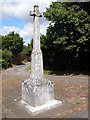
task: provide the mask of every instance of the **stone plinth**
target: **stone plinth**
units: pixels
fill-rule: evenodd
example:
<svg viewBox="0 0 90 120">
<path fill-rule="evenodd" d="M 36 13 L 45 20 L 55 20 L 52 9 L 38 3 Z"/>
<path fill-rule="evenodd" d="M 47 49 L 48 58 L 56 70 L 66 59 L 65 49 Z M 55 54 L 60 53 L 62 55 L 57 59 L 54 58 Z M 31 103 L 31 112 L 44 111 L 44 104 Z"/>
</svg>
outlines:
<svg viewBox="0 0 90 120">
<path fill-rule="evenodd" d="M 51 82 L 51 81 L 44 80 L 44 82 L 42 81 L 38 83 L 37 82 L 35 86 L 35 83 L 33 85 L 33 82 L 34 82 L 36 81 L 35 80 L 33 81 L 32 79 L 31 80 L 29 79 L 25 81 L 22 83 L 22 100 L 24 101 L 33 107 L 40 106 L 44 104 L 46 104 L 51 101 L 54 100 L 54 86 Z"/>
</svg>

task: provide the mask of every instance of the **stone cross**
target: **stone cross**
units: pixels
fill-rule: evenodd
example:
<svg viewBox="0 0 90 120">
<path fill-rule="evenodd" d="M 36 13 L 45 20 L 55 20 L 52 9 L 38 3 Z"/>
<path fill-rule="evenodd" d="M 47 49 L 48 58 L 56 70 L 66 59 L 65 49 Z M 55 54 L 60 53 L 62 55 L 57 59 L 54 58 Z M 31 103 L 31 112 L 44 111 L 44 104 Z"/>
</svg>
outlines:
<svg viewBox="0 0 90 120">
<path fill-rule="evenodd" d="M 40 47 L 40 28 L 39 21 L 39 17 L 43 17 L 42 16 L 39 11 L 39 6 L 37 5 L 34 6 L 34 11 L 30 11 L 30 16 L 33 16 L 33 24 L 34 22 L 33 27 L 33 45 L 32 58 L 31 63 L 32 61 L 31 66 L 31 77 L 34 81 L 34 83 L 36 79 L 36 82 L 40 82 L 37 80 L 43 80 L 43 64 L 42 53 Z"/>
<path fill-rule="evenodd" d="M 55 105 L 61 104 L 61 100 L 60 102 L 56 100 L 54 100 L 54 85 L 51 81 L 44 78 L 43 73 L 43 64 L 42 53 L 40 47 L 40 34 L 39 21 L 39 17 L 41 17 L 41 15 L 39 11 L 39 6 L 37 5 L 34 6 L 34 11 L 30 11 L 30 16 L 33 16 L 34 23 L 33 28 L 34 37 L 33 38 L 33 48 L 32 52 L 31 67 L 31 77 L 22 82 L 22 100 L 20 101 L 21 105 L 25 107 L 25 109 L 26 109 L 31 112 L 37 114 L 35 113 L 41 112 L 46 109 L 49 109 L 53 107 L 51 106 L 57 106 Z"/>
</svg>

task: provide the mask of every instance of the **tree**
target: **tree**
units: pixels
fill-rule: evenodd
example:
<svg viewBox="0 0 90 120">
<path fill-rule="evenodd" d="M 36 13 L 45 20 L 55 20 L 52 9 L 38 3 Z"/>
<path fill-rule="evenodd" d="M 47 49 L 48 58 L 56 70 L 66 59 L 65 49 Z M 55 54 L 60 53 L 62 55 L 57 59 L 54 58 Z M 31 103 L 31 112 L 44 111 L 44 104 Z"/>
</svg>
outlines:
<svg viewBox="0 0 90 120">
<path fill-rule="evenodd" d="M 23 53 L 29 56 L 30 55 L 31 55 L 32 48 L 31 44 L 28 44 L 28 46 L 24 45 L 23 48 Z"/>
<path fill-rule="evenodd" d="M 4 51 L 0 51 L 0 56 L 3 56 L 1 57 L 0 58 L 0 62 L 2 66 L 2 68 L 6 69 L 10 66 L 11 66 L 12 55 L 11 51 L 10 51 L 6 49 L 2 50 Z M 1 66 L 0 65 L 0 67 L 1 67 Z"/>
<path fill-rule="evenodd" d="M 50 51 L 46 53 L 46 57 L 43 59 L 50 59 L 50 63 L 52 63 L 52 67 L 58 69 L 65 69 L 71 66 L 75 68 L 80 67 L 81 63 L 85 62 L 85 56 L 89 55 L 90 53 L 90 27 L 89 29 L 90 18 L 88 14 L 89 13 L 87 9 L 85 12 L 86 6 L 81 3 L 68 3 L 52 2 L 52 4 L 46 10 L 46 12 L 44 12 L 44 16 L 45 16 L 47 20 L 51 21 L 48 28 L 47 27 L 47 32 L 45 37 L 45 41 L 44 43 L 46 47 L 47 48 L 43 50 Z"/>
<path fill-rule="evenodd" d="M 2 50 L 6 49 L 9 50 L 14 54 L 20 53 L 21 52 L 23 48 L 23 45 L 24 41 L 23 43 L 23 38 L 21 38 L 19 34 L 12 32 L 10 32 L 10 33 L 4 36 L 2 36 Z"/>
<path fill-rule="evenodd" d="M 0 48 L 1 46 L 2 48 L 1 52 L 0 50 L 0 55 L 2 55 L 2 57 L 0 57 L 0 63 L 2 63 L 2 68 L 6 69 L 11 66 L 12 58 L 15 54 L 17 54 L 21 52 L 23 48 L 23 42 L 24 44 L 23 39 L 24 38 L 21 38 L 19 34 L 12 32 L 10 32 L 10 33 L 4 36 L 0 36 L 0 42 L 1 44 L 2 42 L 2 46 L 0 43 Z"/>
</svg>

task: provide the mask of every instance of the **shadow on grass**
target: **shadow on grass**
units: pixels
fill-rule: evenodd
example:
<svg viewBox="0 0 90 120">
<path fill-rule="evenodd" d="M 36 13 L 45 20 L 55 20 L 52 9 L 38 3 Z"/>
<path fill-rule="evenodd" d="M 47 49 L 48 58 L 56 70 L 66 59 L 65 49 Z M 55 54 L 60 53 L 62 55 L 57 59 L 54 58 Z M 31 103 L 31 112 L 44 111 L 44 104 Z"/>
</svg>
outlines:
<svg viewBox="0 0 90 120">
<path fill-rule="evenodd" d="M 58 75 L 90 75 L 90 71 L 86 72 L 88 71 L 84 71 L 72 70 L 68 71 L 70 70 L 57 71 L 53 70 L 44 70 L 44 74 L 48 74 L 53 75 L 53 74 Z"/>
<path fill-rule="evenodd" d="M 53 74 L 58 75 L 90 75 L 90 71 L 84 70 L 79 70 L 81 71 L 77 70 L 66 70 L 60 71 L 50 70 L 44 69 L 44 74 L 53 75 Z M 31 71 L 31 65 L 29 65 L 26 69 L 27 71 Z"/>
</svg>

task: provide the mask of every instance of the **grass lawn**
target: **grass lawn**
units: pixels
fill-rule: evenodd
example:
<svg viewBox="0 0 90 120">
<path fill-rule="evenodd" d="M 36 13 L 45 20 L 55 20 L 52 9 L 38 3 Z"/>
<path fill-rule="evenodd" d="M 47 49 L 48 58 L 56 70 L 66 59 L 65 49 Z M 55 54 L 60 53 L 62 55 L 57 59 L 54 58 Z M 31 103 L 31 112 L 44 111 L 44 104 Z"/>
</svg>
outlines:
<svg viewBox="0 0 90 120">
<path fill-rule="evenodd" d="M 44 74 L 53 75 L 51 74 L 60 75 L 80 75 L 81 76 L 86 75 L 90 75 L 90 72 L 85 71 L 73 70 L 65 70 L 61 71 L 49 70 L 44 69 Z M 31 65 L 29 65 L 26 69 L 27 71 L 31 71 Z"/>
<path fill-rule="evenodd" d="M 49 70 L 45 70 L 44 68 L 44 74 L 54 74 L 54 72 Z M 29 65 L 26 69 L 27 71 L 31 71 L 31 65 Z"/>
</svg>

